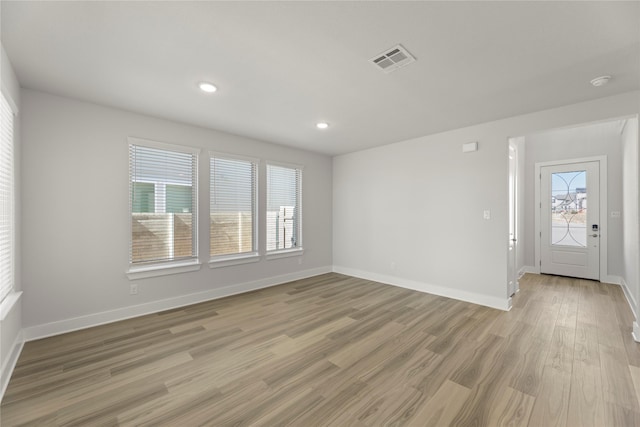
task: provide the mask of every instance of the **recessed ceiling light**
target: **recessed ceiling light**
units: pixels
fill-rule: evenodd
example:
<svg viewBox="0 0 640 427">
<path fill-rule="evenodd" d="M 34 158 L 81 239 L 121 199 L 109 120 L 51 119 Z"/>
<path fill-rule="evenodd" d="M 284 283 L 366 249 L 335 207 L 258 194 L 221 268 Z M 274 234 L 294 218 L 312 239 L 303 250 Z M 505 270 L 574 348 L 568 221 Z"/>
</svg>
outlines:
<svg viewBox="0 0 640 427">
<path fill-rule="evenodd" d="M 208 93 L 212 93 L 217 91 L 217 87 L 211 83 L 207 82 L 200 82 L 199 85 L 198 85 L 201 90 Z"/>
<path fill-rule="evenodd" d="M 327 129 L 329 126 L 329 124 L 325 122 L 320 122 L 316 124 L 316 127 L 319 129 Z"/>
<path fill-rule="evenodd" d="M 603 76 L 601 76 L 593 79 L 590 83 L 595 87 L 599 87 L 607 84 L 611 78 L 611 76 L 607 75 Z"/>
</svg>

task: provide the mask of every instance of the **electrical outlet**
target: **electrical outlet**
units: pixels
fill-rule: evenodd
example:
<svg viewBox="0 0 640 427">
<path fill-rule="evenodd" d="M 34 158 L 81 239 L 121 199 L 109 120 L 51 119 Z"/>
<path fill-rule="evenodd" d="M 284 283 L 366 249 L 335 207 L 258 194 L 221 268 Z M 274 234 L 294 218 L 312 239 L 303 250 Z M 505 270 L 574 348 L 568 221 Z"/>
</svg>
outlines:
<svg viewBox="0 0 640 427">
<path fill-rule="evenodd" d="M 489 210 L 484 210 L 483 214 L 483 218 L 486 220 L 492 219 L 491 218 L 491 211 Z"/>
<path fill-rule="evenodd" d="M 301 257 L 299 258 L 298 259 L 298 265 L 302 265 L 303 261 Z"/>
<path fill-rule="evenodd" d="M 136 284 L 130 284 L 130 295 L 137 295 L 138 293 L 138 285 Z"/>
<path fill-rule="evenodd" d="M 611 218 L 619 218 L 621 217 L 621 213 L 618 211 L 612 211 L 610 215 L 611 215 Z"/>
</svg>

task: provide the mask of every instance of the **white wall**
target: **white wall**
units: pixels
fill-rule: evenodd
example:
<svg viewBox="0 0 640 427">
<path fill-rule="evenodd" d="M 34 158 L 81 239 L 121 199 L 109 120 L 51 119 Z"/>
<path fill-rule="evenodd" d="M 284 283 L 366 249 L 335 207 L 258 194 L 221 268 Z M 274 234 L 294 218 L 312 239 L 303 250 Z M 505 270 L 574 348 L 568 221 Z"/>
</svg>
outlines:
<svg viewBox="0 0 640 427">
<path fill-rule="evenodd" d="M 19 354 L 22 344 L 22 300 L 19 294 L 8 295 L 4 303 L 0 304 L 0 401 L 8 383 L 11 372 Z M 16 230 L 20 230 L 20 216 L 21 172 L 20 168 L 21 146 L 21 109 L 20 86 L 8 57 L 3 47 L 0 46 L 1 55 L 0 60 L 0 77 L 2 92 L 13 101 L 18 111 L 14 124 L 14 149 L 16 196 Z M 15 289 L 18 293 L 21 288 L 21 248 L 20 233 L 16 231 Z"/>
<path fill-rule="evenodd" d="M 24 323 L 28 338 L 50 334 L 164 308 L 169 305 L 182 304 L 329 271 L 332 263 L 331 231 L 332 227 L 332 165 L 330 157 L 232 135 L 29 90 L 23 90 L 23 248 Z M 208 268 L 208 150 L 245 155 L 270 160 L 303 165 L 303 230 L 304 256 L 215 269 Z M 129 281 L 125 275 L 128 265 L 129 225 L 128 212 L 128 136 L 202 148 L 199 175 L 200 180 L 199 239 L 200 259 L 205 263 L 198 272 Z M 260 204 L 264 212 L 266 189 L 264 180 L 259 183 Z M 138 283 L 139 295 L 129 296 L 130 283 Z"/>
<path fill-rule="evenodd" d="M 638 117 L 627 121 L 622 134 L 622 147 L 623 201 L 622 210 L 623 232 L 623 284 L 627 289 L 627 295 L 631 302 L 632 307 L 637 320 L 638 310 L 638 301 L 640 301 L 640 216 L 639 205 L 640 193 L 639 186 L 640 176 L 638 170 L 640 163 L 638 144 Z"/>
<path fill-rule="evenodd" d="M 333 227 L 334 267 L 339 271 L 502 308 L 507 307 L 508 176 L 508 138 L 544 130 L 637 113 L 639 91 L 628 93 L 427 136 L 386 146 L 334 157 L 334 218 Z M 479 152 L 462 154 L 461 145 L 470 141 L 479 141 Z M 491 210 L 491 220 L 483 220 L 483 210 Z"/>
<path fill-rule="evenodd" d="M 535 267 L 535 163 L 607 155 L 607 194 L 608 212 L 600 212 L 600 222 L 607 227 L 602 231 L 607 233 L 607 256 L 608 272 L 601 272 L 601 276 L 622 276 L 622 218 L 610 218 L 610 211 L 622 211 L 622 148 L 620 132 L 621 120 L 615 120 L 541 132 L 526 136 L 525 193 L 525 262 L 527 266 Z"/>
</svg>

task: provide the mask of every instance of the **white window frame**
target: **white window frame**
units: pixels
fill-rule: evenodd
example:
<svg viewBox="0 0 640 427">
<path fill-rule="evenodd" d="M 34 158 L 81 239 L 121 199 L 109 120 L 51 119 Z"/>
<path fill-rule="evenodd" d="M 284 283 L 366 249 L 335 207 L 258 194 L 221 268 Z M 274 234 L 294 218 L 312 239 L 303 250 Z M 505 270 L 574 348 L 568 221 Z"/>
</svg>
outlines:
<svg viewBox="0 0 640 427">
<path fill-rule="evenodd" d="M 9 191 L 9 211 L 8 213 L 10 226 L 9 239 L 9 257 L 8 261 L 9 265 L 9 273 L 8 277 L 9 283 L 4 287 L 0 287 L 0 304 L 3 308 L 2 313 L 0 313 L 0 317 L 3 317 L 7 310 L 4 310 L 8 303 L 10 305 L 20 296 L 16 291 L 15 275 L 16 265 L 16 196 L 17 192 L 16 185 L 16 171 L 15 154 L 16 150 L 15 139 L 15 130 L 16 118 L 18 114 L 18 109 L 12 98 L 6 92 L 3 88 L 0 92 L 4 102 L 6 102 L 11 119 L 11 136 L 10 147 L 6 148 L 11 154 L 10 162 Z M 10 295 L 14 295 L 13 299 Z"/>
<path fill-rule="evenodd" d="M 302 226 L 303 222 L 303 183 L 304 167 L 303 165 L 266 160 L 265 165 L 265 177 L 268 177 L 268 170 L 269 166 L 283 167 L 284 168 L 295 169 L 299 175 L 298 180 L 299 185 L 297 189 L 297 203 L 298 217 L 296 222 L 297 230 L 296 228 L 297 237 L 296 242 L 297 244 L 295 248 L 277 249 L 267 250 L 267 239 L 268 227 L 265 226 L 264 240 L 265 258 L 268 260 L 272 260 L 290 257 L 301 256 L 304 254 Z M 269 185 L 268 178 L 266 178 L 266 200 L 264 216 L 266 224 L 268 209 L 268 203 Z"/>
<path fill-rule="evenodd" d="M 210 151 L 208 164 L 209 166 L 209 193 L 211 196 L 211 160 L 215 158 L 226 160 L 233 160 L 249 162 L 253 164 L 255 168 L 254 181 L 253 185 L 255 190 L 253 197 L 253 217 L 252 221 L 253 229 L 252 231 L 253 245 L 252 251 L 239 254 L 228 254 L 215 256 L 211 256 L 211 241 L 209 241 L 209 257 L 210 255 L 209 265 L 210 269 L 258 262 L 260 261 L 259 245 L 259 211 L 258 206 L 259 196 L 258 198 L 259 188 L 260 160 L 256 158 L 219 152 L 214 151 Z M 209 230 L 209 239 L 211 239 L 211 210 L 209 206 L 208 218 Z"/>
<path fill-rule="evenodd" d="M 199 209 L 198 185 L 199 175 L 198 167 L 201 150 L 197 148 L 187 146 L 172 144 L 134 137 L 128 137 L 128 146 L 127 155 L 130 156 L 130 146 L 133 145 L 147 147 L 162 150 L 172 151 L 195 155 L 196 156 L 195 169 L 194 173 L 195 179 L 193 183 L 194 188 L 194 221 L 191 223 L 194 228 L 193 236 L 194 242 L 192 242 L 195 252 L 194 259 L 174 261 L 163 261 L 141 265 L 129 263 L 129 267 L 126 273 L 128 278 L 132 280 L 195 271 L 199 270 L 201 266 L 199 258 L 199 240 L 198 242 L 199 229 L 198 225 L 199 219 L 198 213 Z M 131 165 L 129 160 L 129 190 L 128 194 L 129 198 L 129 212 L 128 216 L 129 224 L 129 261 L 131 259 L 131 253 L 133 244 L 132 227 L 131 184 L 132 180 L 131 171 Z"/>
</svg>

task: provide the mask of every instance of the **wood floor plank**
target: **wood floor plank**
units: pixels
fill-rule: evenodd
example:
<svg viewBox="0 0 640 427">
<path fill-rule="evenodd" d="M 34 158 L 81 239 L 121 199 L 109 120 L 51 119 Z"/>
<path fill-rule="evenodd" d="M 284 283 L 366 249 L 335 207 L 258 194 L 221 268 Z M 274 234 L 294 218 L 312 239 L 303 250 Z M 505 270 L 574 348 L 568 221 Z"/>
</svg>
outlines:
<svg viewBox="0 0 640 427">
<path fill-rule="evenodd" d="M 548 348 L 545 341 L 539 338 L 532 337 L 525 351 L 519 355 L 517 366 L 512 375 L 509 382 L 510 386 L 514 389 L 534 397 L 538 396 L 543 374 L 546 358 L 548 354 Z"/>
<path fill-rule="evenodd" d="M 171 426 L 408 426 L 621 426 L 640 425 L 640 345 L 631 338 L 632 315 L 620 286 L 553 276 L 526 274 L 520 281 L 520 292 L 513 297 L 513 308 L 507 312 L 334 273 L 329 273 L 247 293 L 26 343 L 0 406 L 0 424 L 4 427 L 24 425 Z"/>
<path fill-rule="evenodd" d="M 423 404 L 411 419 L 408 425 L 412 426 L 416 426 L 432 427 L 450 425 L 469 395 L 470 389 L 460 385 L 452 381 L 447 380 L 429 400 Z"/>
<path fill-rule="evenodd" d="M 395 322 L 390 322 L 368 335 L 350 342 L 342 348 L 333 354 L 329 356 L 328 360 L 338 366 L 345 368 L 352 365 L 386 341 L 404 329 L 403 326 Z"/>
<path fill-rule="evenodd" d="M 550 426 L 566 426 L 570 397 L 575 335 L 575 328 L 557 325 L 554 330 L 551 343 L 546 360 L 541 384 L 541 388 L 535 401 L 530 420 L 531 425 Z"/>
<path fill-rule="evenodd" d="M 504 347 L 504 338 L 490 334 L 489 338 L 473 349 L 458 365 L 449 378 L 456 383 L 470 389 L 476 386 L 483 373 L 487 369 L 488 365 L 494 361 L 499 356 L 500 352 Z"/>
<path fill-rule="evenodd" d="M 609 292 L 614 292 L 614 290 L 608 290 L 606 286 L 599 286 L 599 289 L 606 290 L 607 295 L 600 294 L 596 297 L 600 300 L 596 306 L 596 316 L 598 327 L 598 334 L 599 342 L 605 346 L 624 350 L 624 343 L 615 311 L 616 309 L 616 305 L 611 299 Z"/>
<path fill-rule="evenodd" d="M 640 412 L 638 401 L 625 353 L 618 350 L 601 344 L 599 347 L 600 353 L 603 392 L 605 402 L 615 404 L 633 411 Z"/>
<path fill-rule="evenodd" d="M 622 427 L 631 426 L 640 426 L 640 413 L 622 406 L 609 402 L 605 402 L 605 425 L 610 426 L 618 426 Z"/>
<path fill-rule="evenodd" d="M 511 427 L 524 426 L 528 425 L 532 409 L 535 401 L 535 397 L 521 392 L 510 387 L 503 387 L 497 396 L 496 400 L 496 404 L 491 407 L 488 417 L 488 425 L 497 427 L 502 426 L 507 426 Z"/>
<path fill-rule="evenodd" d="M 546 372 L 543 377 L 539 394 L 535 401 L 531 416 L 529 421 L 529 425 L 534 426 L 541 426 L 556 427 L 567 426 L 568 411 L 571 385 L 571 375 L 563 372 Z"/>
<path fill-rule="evenodd" d="M 480 425 L 488 425 L 491 414 L 492 405 L 487 405 L 487 401 L 496 402 L 501 391 L 501 389 L 507 385 L 507 379 L 514 367 L 517 359 L 517 352 L 509 348 L 509 342 L 507 341 L 501 344 L 504 351 L 501 356 L 493 359 L 484 367 L 478 380 L 471 390 L 469 397 L 465 402 L 451 424 L 457 426 Z"/>
<path fill-rule="evenodd" d="M 638 402 L 640 406 L 640 368 L 633 366 L 630 365 L 629 368 L 632 380 L 638 401 Z"/>
<path fill-rule="evenodd" d="M 590 323 L 583 323 L 578 320 L 577 324 L 572 375 L 571 380 L 571 390 L 567 424 L 571 426 L 598 427 L 606 424 L 604 417 L 604 401 L 603 397 L 597 327 Z"/>
</svg>

